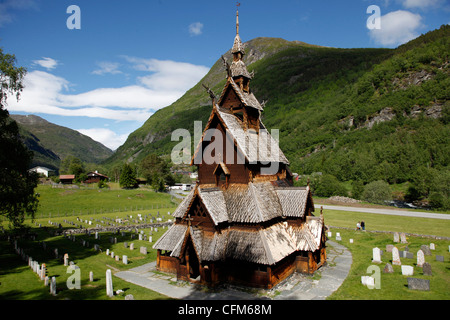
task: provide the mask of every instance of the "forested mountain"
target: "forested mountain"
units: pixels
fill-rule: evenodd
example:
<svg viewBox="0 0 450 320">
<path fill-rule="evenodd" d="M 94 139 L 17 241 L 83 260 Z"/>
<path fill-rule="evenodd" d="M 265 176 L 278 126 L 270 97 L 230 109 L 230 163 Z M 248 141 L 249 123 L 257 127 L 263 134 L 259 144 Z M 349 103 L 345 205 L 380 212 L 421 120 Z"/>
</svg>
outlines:
<svg viewBox="0 0 450 320">
<path fill-rule="evenodd" d="M 280 146 L 291 163 L 291 170 L 300 174 L 319 172 L 339 181 L 352 181 L 357 185 L 363 185 L 376 180 L 383 180 L 390 183 L 410 182 L 409 198 L 434 198 L 435 203 L 448 204 L 450 143 L 449 110 L 450 81 L 449 72 L 450 26 L 445 25 L 395 49 L 345 49 L 320 47 L 272 38 L 257 38 L 246 43 L 245 63 L 255 74 L 250 86 L 259 101 L 266 101 L 262 118 L 267 129 L 280 129 Z M 193 132 L 194 120 L 201 120 L 205 124 L 211 110 L 210 98 L 200 84 L 206 84 L 219 96 L 225 80 L 226 71 L 220 58 L 204 78 L 175 103 L 157 112 L 139 129 L 130 135 L 128 139 L 106 163 L 111 164 L 124 161 L 139 163 L 142 158 L 151 153 L 169 154 L 176 142 L 170 142 L 171 132 L 178 128 L 185 128 Z M 225 56 L 229 61 L 230 51 Z"/>
<path fill-rule="evenodd" d="M 30 150 L 34 152 L 33 166 L 39 165 L 54 169 L 58 169 L 62 160 L 69 156 L 73 156 L 87 163 L 98 163 L 108 158 L 113 152 L 109 149 L 100 143 L 95 141 L 89 137 L 74 130 L 51 123 L 40 117 L 33 115 L 15 115 L 13 114 L 9 116 L 18 123 L 24 142 Z"/>
</svg>

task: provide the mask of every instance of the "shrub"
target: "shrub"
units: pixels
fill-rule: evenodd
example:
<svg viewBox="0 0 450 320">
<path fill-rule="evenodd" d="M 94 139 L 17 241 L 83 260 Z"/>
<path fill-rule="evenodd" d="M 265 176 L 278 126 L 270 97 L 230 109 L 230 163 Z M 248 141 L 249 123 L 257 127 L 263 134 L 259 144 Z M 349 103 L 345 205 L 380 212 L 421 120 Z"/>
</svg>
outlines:
<svg viewBox="0 0 450 320">
<path fill-rule="evenodd" d="M 385 202 L 393 200 L 389 186 L 387 182 L 380 180 L 369 183 L 365 187 L 362 196 L 363 200 L 371 203 L 380 204 L 385 204 Z"/>
</svg>

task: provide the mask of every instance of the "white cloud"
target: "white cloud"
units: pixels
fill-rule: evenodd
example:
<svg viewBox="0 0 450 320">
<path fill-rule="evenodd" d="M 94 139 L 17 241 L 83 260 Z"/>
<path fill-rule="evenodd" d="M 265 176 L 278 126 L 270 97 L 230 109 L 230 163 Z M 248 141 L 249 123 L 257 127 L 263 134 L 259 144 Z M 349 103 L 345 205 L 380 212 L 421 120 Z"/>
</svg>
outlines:
<svg viewBox="0 0 450 320">
<path fill-rule="evenodd" d="M 101 128 L 92 128 L 90 129 L 77 129 L 79 132 L 92 138 L 92 139 L 101 143 L 112 150 L 115 150 L 125 142 L 129 134 L 123 134 L 119 135 L 113 131 L 109 129 Z"/>
<path fill-rule="evenodd" d="M 202 34 L 203 26 L 203 24 L 199 22 L 195 22 L 195 23 L 190 24 L 188 28 L 191 36 L 197 36 L 201 34 Z"/>
<path fill-rule="evenodd" d="M 446 0 L 400 0 L 403 6 L 408 9 L 413 8 L 419 8 L 423 9 L 428 8 L 435 8 L 439 7 L 446 2 L 444 1 Z"/>
<path fill-rule="evenodd" d="M 125 121 L 129 120 L 143 122 L 149 118 L 154 111 L 169 105 L 177 100 L 189 89 L 193 86 L 208 72 L 208 68 L 180 62 L 126 57 L 127 61 L 131 63 L 133 67 L 146 73 L 146 75 L 136 78 L 136 84 L 117 88 L 98 88 L 78 94 L 70 94 L 68 89 L 71 84 L 68 80 L 43 71 L 36 70 L 28 73 L 24 79 L 25 88 L 21 95 L 21 99 L 18 103 L 12 96 L 8 101 L 8 110 L 32 113 L 40 113 L 67 116 L 82 116 Z"/>
<path fill-rule="evenodd" d="M 47 57 L 42 57 L 42 59 L 40 60 L 33 60 L 33 63 L 38 65 L 49 70 L 56 68 L 57 65 L 59 64 L 57 60 Z"/>
<path fill-rule="evenodd" d="M 93 71 L 92 70 L 92 74 L 100 75 L 107 74 L 118 74 L 122 73 L 119 69 L 118 71 L 119 65 L 119 63 L 103 61 L 103 62 L 96 63 L 99 67 L 100 68 Z"/>
<path fill-rule="evenodd" d="M 423 26 L 421 22 L 423 18 L 418 14 L 414 14 L 408 11 L 399 10 L 397 11 L 391 12 L 381 17 L 381 29 L 374 29 L 369 31 L 369 35 L 373 41 L 384 46 L 394 47 L 407 42 L 419 36 L 418 30 Z"/>
</svg>

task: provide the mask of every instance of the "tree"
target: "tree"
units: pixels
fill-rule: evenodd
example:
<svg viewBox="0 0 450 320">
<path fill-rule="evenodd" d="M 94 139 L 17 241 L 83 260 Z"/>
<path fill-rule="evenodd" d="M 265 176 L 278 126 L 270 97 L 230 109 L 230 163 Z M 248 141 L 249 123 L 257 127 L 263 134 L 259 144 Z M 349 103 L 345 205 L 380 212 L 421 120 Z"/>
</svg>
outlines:
<svg viewBox="0 0 450 320">
<path fill-rule="evenodd" d="M 391 191 L 387 182 L 380 180 L 369 183 L 365 187 L 362 196 L 363 200 L 371 203 L 380 204 L 386 204 L 387 201 L 391 201 L 392 199 Z"/>
<path fill-rule="evenodd" d="M 131 188 L 135 188 L 137 184 L 136 175 L 135 171 L 130 165 L 126 163 L 123 167 L 120 177 L 120 186 L 123 188 L 127 189 Z"/>
<path fill-rule="evenodd" d="M 38 199 L 34 191 L 38 182 L 38 176 L 34 173 L 28 172 L 33 156 L 32 152 L 30 152 L 20 138 L 18 124 L 9 117 L 9 113 L 5 108 L 8 95 L 15 95 L 18 100 L 23 88 L 22 80 L 26 73 L 26 69 L 15 66 L 16 60 L 14 55 L 4 54 L 0 47 L 0 155 L 0 215 L 6 216 L 14 228 L 18 228 L 23 227 L 23 223 L 26 215 L 30 215 L 33 219 L 37 209 Z"/>
<path fill-rule="evenodd" d="M 161 191 L 164 190 L 164 187 L 161 188 L 161 184 L 164 185 L 164 183 L 171 185 L 175 184 L 175 178 L 170 172 L 169 162 L 160 157 L 155 154 L 150 154 L 143 159 L 141 163 L 141 170 L 142 174 L 146 179 L 148 184 L 155 186 L 160 186 L 158 189 Z"/>
</svg>

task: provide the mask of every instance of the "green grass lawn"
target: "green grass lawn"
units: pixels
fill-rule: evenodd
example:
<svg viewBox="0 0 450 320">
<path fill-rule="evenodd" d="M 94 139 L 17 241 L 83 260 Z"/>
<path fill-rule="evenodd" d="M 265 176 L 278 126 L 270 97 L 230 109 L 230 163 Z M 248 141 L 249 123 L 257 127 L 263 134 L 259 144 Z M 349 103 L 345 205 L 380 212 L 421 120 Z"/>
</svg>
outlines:
<svg viewBox="0 0 450 320">
<path fill-rule="evenodd" d="M 147 218 L 147 222 L 159 214 L 163 221 L 172 218 L 168 213 L 174 210 L 177 202 L 169 195 L 140 189 L 134 190 L 122 190 L 118 189 L 104 190 L 53 189 L 45 186 L 41 186 L 37 189 L 40 194 L 40 206 L 34 221 L 28 220 L 26 222 L 37 236 L 36 240 L 24 239 L 18 240 L 18 244 L 31 258 L 47 265 L 47 276 L 56 276 L 58 293 L 56 297 L 50 295 L 49 289 L 15 252 L 12 245 L 3 239 L 0 243 L 0 299 L 17 300 L 123 300 L 126 294 L 132 294 L 136 299 L 143 300 L 168 299 L 161 294 L 124 281 L 114 276 L 115 272 L 130 269 L 156 260 L 156 251 L 151 248 L 153 244 L 167 229 L 160 228 L 152 234 L 153 242 L 138 240 L 138 235 L 131 231 L 123 235 L 103 232 L 99 240 L 85 234 L 76 235 L 75 241 L 53 234 L 56 229 L 49 221 L 59 224 L 64 228 L 73 228 L 67 221 L 88 226 L 84 220 L 92 220 L 92 228 L 98 224 L 105 226 L 117 218 L 126 219 L 136 219 L 138 214 Z M 406 277 L 401 275 L 400 267 L 394 266 L 395 274 L 381 274 L 381 289 L 370 290 L 361 284 L 361 276 L 367 275 L 367 269 L 371 264 L 373 246 L 385 250 L 386 244 L 392 244 L 393 236 L 388 233 L 371 233 L 370 230 L 393 231 L 450 237 L 450 222 L 446 220 L 426 219 L 338 211 L 324 210 L 325 225 L 350 229 L 330 229 L 333 233 L 332 241 L 336 231 L 341 233 L 342 239 L 341 243 L 349 248 L 352 254 L 353 262 L 349 275 L 340 288 L 328 298 L 333 299 L 391 299 L 396 300 L 419 299 L 450 299 L 450 284 L 448 240 L 437 240 L 412 236 L 407 237 L 409 250 L 415 254 L 422 244 L 436 243 L 436 250 L 432 257 L 425 258 L 432 266 L 434 276 L 423 276 L 421 269 L 415 266 L 416 260 L 402 258 L 402 263 L 414 266 L 415 276 L 431 280 L 431 292 L 412 291 L 408 289 Z M 53 248 L 57 248 L 61 258 L 65 252 L 80 269 L 81 275 L 81 289 L 68 290 L 66 282 L 72 275 L 63 264 L 62 259 L 56 259 L 53 253 Z M 110 298 L 106 296 L 105 283 L 105 274 L 107 269 L 112 269 L 114 291 L 121 289 L 125 292 Z M 356 221 L 365 220 L 367 232 L 353 231 Z M 379 265 L 381 271 L 392 256 L 388 252 L 382 256 L 383 263 Z M 108 249 L 121 257 L 119 262 L 104 253 Z M 435 262 L 435 254 L 444 255 L 445 262 Z M 144 255 L 139 252 L 139 246 L 147 246 L 148 254 Z M 124 242 L 134 243 L 134 251 L 124 247 Z M 129 265 L 122 264 L 122 255 L 128 255 Z M 94 272 L 94 282 L 89 282 L 89 271 Z M 94 251 L 94 244 L 99 244 L 103 252 Z M 82 238 L 90 243 L 88 248 L 81 245 Z M 109 237 L 117 237 L 117 244 L 111 244 Z M 7 221 L 2 221 L 3 228 L 8 229 Z M 46 242 L 47 250 L 42 249 L 42 242 Z M 405 244 L 397 244 L 398 249 L 402 250 Z M 149 235 L 150 229 L 146 227 L 144 234 Z M 354 238 L 354 244 L 349 243 L 350 238 Z"/>
</svg>

